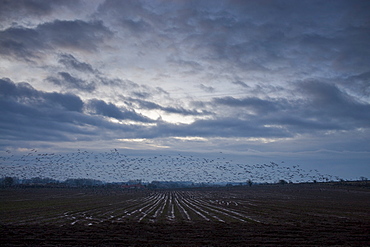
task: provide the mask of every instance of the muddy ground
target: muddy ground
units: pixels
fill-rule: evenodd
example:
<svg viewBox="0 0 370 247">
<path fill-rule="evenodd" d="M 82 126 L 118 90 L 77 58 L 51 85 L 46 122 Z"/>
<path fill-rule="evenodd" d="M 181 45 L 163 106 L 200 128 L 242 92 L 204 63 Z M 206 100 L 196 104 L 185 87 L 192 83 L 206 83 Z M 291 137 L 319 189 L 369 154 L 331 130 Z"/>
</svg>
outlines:
<svg viewBox="0 0 370 247">
<path fill-rule="evenodd" d="M 244 187 L 151 191 L 125 191 L 112 189 L 22 188 L 0 189 L 0 234 L 1 246 L 68 246 L 72 245 L 85 246 L 370 246 L 370 189 L 354 186 L 344 186 L 328 184 L 307 184 L 301 185 L 289 184 L 287 185 L 271 185 Z"/>
</svg>

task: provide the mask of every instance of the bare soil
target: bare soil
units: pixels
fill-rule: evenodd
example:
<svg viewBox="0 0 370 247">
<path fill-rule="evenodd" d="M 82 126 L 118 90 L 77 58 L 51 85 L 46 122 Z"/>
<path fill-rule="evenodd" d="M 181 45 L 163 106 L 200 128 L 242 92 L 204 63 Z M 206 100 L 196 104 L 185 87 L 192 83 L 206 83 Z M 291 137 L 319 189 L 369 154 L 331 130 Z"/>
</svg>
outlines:
<svg viewBox="0 0 370 247">
<path fill-rule="evenodd" d="M 370 246 L 370 189 L 353 186 L 342 186 L 327 184 L 289 184 L 285 185 L 264 185 L 248 187 L 212 188 L 153 191 L 149 190 L 133 191 L 124 191 L 116 189 L 104 189 L 30 188 L 26 189 L 14 188 L 0 190 L 0 234 L 1 246 L 211 246 Z"/>
</svg>

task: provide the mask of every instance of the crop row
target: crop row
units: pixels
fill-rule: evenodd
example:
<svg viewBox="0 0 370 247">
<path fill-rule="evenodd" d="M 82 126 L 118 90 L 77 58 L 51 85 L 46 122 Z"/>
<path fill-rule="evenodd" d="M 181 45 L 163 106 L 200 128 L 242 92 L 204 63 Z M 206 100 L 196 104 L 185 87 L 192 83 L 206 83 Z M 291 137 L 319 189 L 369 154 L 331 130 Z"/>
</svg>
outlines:
<svg viewBox="0 0 370 247">
<path fill-rule="evenodd" d="M 157 191 L 149 193 L 143 193 L 138 196 L 120 198 L 120 195 L 113 197 L 85 196 L 81 196 L 73 198 L 61 198 L 58 200 L 52 200 L 24 202 L 18 213 L 12 219 L 8 219 L 8 223 L 27 224 L 39 224 L 50 223 L 62 225 L 71 224 L 69 225 L 80 224 L 89 225 L 98 224 L 104 222 L 125 222 L 129 221 L 140 222 L 190 222 L 194 221 L 241 222 L 255 221 L 242 210 L 238 209 L 238 203 L 234 201 L 233 203 L 208 199 L 204 197 L 204 193 L 196 191 Z"/>
</svg>

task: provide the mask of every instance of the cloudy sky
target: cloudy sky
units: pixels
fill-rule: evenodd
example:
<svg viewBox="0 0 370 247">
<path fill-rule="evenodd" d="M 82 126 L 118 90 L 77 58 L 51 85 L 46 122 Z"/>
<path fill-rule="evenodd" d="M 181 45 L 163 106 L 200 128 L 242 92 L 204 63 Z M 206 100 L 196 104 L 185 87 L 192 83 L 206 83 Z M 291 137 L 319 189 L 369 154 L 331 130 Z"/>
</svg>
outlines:
<svg viewBox="0 0 370 247">
<path fill-rule="evenodd" d="M 248 1 L 198 1 L 178 0 L 174 1 L 52 0 L 24 0 L 12 1 L 0 0 L 0 151 L 25 151 L 35 148 L 49 152 L 74 150 L 78 148 L 97 151 L 115 148 L 128 152 L 155 153 L 180 152 L 210 156 L 221 152 L 248 162 L 267 162 L 271 160 L 323 169 L 346 178 L 370 177 L 370 2 L 363 0 L 336 0 L 284 1 L 270 0 Z"/>
</svg>

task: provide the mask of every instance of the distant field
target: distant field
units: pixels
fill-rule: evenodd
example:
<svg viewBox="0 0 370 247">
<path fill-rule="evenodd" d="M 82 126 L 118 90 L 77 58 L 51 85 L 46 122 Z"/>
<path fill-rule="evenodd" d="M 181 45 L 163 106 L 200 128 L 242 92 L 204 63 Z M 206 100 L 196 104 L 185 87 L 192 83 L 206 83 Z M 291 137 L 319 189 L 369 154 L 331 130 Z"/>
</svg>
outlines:
<svg viewBox="0 0 370 247">
<path fill-rule="evenodd" d="M 0 190 L 0 209 L 1 237 L 3 245 L 93 245 L 129 244 L 140 246 L 161 244 L 174 246 L 205 245 L 216 246 L 260 244 L 265 245 L 350 245 L 365 246 L 370 244 L 370 189 L 351 186 L 337 186 L 321 184 L 289 184 L 287 185 L 270 185 L 245 187 L 188 189 L 180 190 L 158 190 L 126 191 L 115 189 L 86 189 L 48 188 L 4 189 Z"/>
</svg>

